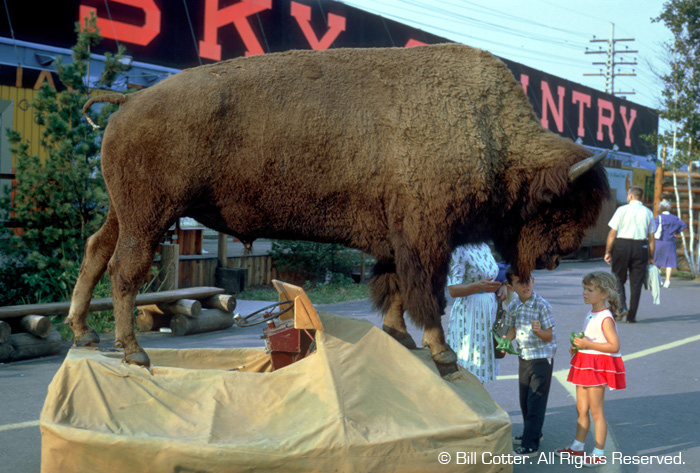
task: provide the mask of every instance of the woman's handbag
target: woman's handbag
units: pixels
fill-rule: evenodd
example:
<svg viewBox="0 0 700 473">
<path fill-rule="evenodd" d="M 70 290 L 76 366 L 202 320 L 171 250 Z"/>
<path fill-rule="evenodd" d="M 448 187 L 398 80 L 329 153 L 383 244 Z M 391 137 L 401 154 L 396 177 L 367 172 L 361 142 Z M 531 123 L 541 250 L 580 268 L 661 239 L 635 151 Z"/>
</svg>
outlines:
<svg viewBox="0 0 700 473">
<path fill-rule="evenodd" d="M 496 302 L 498 303 L 496 317 L 492 328 L 494 352 L 494 357 L 497 359 L 501 359 L 505 357 L 506 353 L 496 348 L 500 341 L 497 337 L 498 336 L 499 338 L 506 334 L 507 328 L 505 325 L 505 310 L 502 305 L 502 301 L 500 299 Z"/>
</svg>

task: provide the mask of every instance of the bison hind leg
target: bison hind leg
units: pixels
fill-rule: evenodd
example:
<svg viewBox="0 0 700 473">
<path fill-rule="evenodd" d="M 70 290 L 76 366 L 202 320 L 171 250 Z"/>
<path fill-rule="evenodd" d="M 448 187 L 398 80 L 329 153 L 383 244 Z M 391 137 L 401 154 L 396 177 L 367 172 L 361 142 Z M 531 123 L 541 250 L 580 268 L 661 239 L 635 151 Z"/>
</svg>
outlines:
<svg viewBox="0 0 700 473">
<path fill-rule="evenodd" d="M 414 340 L 408 332 L 404 318 L 403 302 L 400 293 L 393 263 L 380 261 L 375 265 L 374 272 L 375 275 L 371 282 L 371 293 L 375 308 L 379 310 L 384 315 L 384 319 L 382 329 L 404 346 L 409 349 L 415 349 L 417 346 Z"/>
<path fill-rule="evenodd" d="M 114 252 L 119 232 L 118 220 L 116 214 L 110 207 L 105 222 L 97 232 L 88 238 L 85 248 L 84 256 L 76 283 L 72 294 L 69 314 L 64 323 L 70 326 L 74 334 L 74 343 L 92 344 L 100 341 L 99 336 L 87 323 L 90 302 L 94 288 L 106 270 L 109 260 Z"/>
</svg>

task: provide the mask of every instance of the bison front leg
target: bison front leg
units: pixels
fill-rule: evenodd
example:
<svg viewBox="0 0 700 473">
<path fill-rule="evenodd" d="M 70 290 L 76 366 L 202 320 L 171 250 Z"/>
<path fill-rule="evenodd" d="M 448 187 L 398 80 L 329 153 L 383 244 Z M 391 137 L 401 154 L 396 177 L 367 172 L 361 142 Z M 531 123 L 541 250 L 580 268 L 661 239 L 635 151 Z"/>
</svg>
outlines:
<svg viewBox="0 0 700 473">
<path fill-rule="evenodd" d="M 85 249 L 84 256 L 71 299 L 69 314 L 65 321 L 72 329 L 75 343 L 99 343 L 99 336 L 87 323 L 87 318 L 90 302 L 94 288 L 105 271 L 109 261 L 114 252 L 118 235 L 118 220 L 115 213 L 110 210 L 104 224 L 95 234 L 88 238 Z"/>
<path fill-rule="evenodd" d="M 116 250 L 109 264 L 109 271 L 111 283 L 115 323 L 115 347 L 124 349 L 124 361 L 137 365 L 150 366 L 150 359 L 140 346 L 136 338 L 133 312 L 137 293 L 140 286 L 144 282 L 152 263 L 155 252 L 155 243 L 132 237 L 124 237 L 120 235 Z"/>
</svg>

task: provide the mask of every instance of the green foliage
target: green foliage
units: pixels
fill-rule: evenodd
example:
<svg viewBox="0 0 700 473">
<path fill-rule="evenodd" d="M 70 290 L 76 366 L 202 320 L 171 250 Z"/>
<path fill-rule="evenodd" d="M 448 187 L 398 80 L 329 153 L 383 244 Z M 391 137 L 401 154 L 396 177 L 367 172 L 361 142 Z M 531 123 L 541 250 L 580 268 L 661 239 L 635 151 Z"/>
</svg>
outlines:
<svg viewBox="0 0 700 473">
<path fill-rule="evenodd" d="M 674 40 L 665 46 L 668 54 L 666 60 L 670 71 L 661 77 L 664 84 L 660 117 L 674 122 L 675 132 L 671 130 L 651 138 L 655 144 L 664 145 L 677 153 L 671 157 L 673 166 L 678 167 L 697 160 L 697 146 L 700 135 L 700 0 L 667 0 L 661 15 L 652 21 L 661 22 L 673 33 Z"/>
<path fill-rule="evenodd" d="M 333 282 L 342 281 L 342 277 L 351 278 L 354 263 L 359 260 L 359 253 L 340 245 L 300 241 L 272 240 L 270 255 L 275 263 L 275 267 L 279 270 L 293 272 L 312 282 Z"/>
<path fill-rule="evenodd" d="M 93 130 L 83 118 L 82 107 L 91 91 L 87 76 L 91 48 L 101 41 L 94 14 L 82 30 L 76 22 L 77 43 L 72 48 L 74 61 L 65 65 L 60 58 L 55 61 L 57 76 L 66 89 L 59 92 L 46 83 L 38 92 L 30 105 L 34 110 L 36 123 L 43 127 L 40 140 L 43 157 L 30 153 L 29 144 L 17 131 L 8 129 L 7 133 L 14 159 L 16 186 L 12 189 L 15 197 L 2 201 L 3 217 L 12 228 L 2 228 L 0 236 L 0 249 L 3 265 L 0 271 L 0 304 L 13 304 L 20 300 L 49 302 L 68 299 L 71 287 L 76 278 L 86 238 L 100 228 L 106 213 L 108 198 L 100 170 L 99 149 L 101 130 Z M 116 55 L 106 55 L 103 72 L 96 86 L 107 88 L 126 67 L 121 61 L 125 51 L 121 47 Z M 104 124 L 108 109 L 103 106 L 102 115 L 94 121 Z"/>
</svg>

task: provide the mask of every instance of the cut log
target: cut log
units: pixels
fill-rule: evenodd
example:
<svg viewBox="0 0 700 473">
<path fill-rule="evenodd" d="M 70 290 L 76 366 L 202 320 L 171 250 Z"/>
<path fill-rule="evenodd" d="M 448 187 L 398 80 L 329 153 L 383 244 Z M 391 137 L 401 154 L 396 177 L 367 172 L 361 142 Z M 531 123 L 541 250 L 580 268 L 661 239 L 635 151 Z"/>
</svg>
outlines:
<svg viewBox="0 0 700 473">
<path fill-rule="evenodd" d="M 215 295 L 201 301 L 203 307 L 211 309 L 217 309 L 221 310 L 225 312 L 232 313 L 235 309 L 237 302 L 235 296 L 231 295 L 226 295 L 223 294 L 219 295 Z"/>
<path fill-rule="evenodd" d="M 181 315 L 173 315 L 170 322 L 170 327 L 174 335 L 181 336 L 202 333 L 230 328 L 234 322 L 232 314 L 216 309 L 204 309 L 198 318 L 191 318 Z"/>
<path fill-rule="evenodd" d="M 171 315 L 154 312 L 140 307 L 136 318 L 138 330 L 142 332 L 151 331 L 157 331 L 161 328 L 165 327 L 169 327 L 170 323 Z"/>
<path fill-rule="evenodd" d="M 11 343 L 8 342 L 0 344 L 0 363 L 5 363 L 3 362 L 11 361 L 14 349 Z"/>
<path fill-rule="evenodd" d="M 11 329 L 10 325 L 6 322 L 2 321 L 0 321 L 0 344 L 4 344 L 5 343 L 9 340 L 11 333 Z"/>
<path fill-rule="evenodd" d="M 51 321 L 48 317 L 39 315 L 26 315 L 20 320 L 20 324 L 24 332 L 26 332 L 40 338 L 44 339 L 48 337 L 52 330 L 52 325 Z"/>
<path fill-rule="evenodd" d="M 151 293 L 141 294 L 137 295 L 135 305 L 142 306 L 165 302 L 172 302 L 181 299 L 200 299 L 224 293 L 224 289 L 213 287 L 198 287 L 194 288 L 187 288 Z M 67 315 L 70 307 L 70 301 L 44 304 L 33 304 L 9 306 L 0 307 L 0 319 L 5 319 L 21 317 L 25 315 L 35 314 L 40 315 Z M 113 310 L 113 305 L 112 298 L 103 298 L 90 301 L 89 312 L 109 310 Z"/>
<path fill-rule="evenodd" d="M 42 339 L 27 333 L 22 333 L 12 334 L 8 343 L 12 347 L 12 351 L 7 359 L 0 358 L 0 362 L 10 361 L 14 361 L 58 354 L 62 345 L 62 340 L 58 331 L 53 330 L 46 339 Z"/>
<path fill-rule="evenodd" d="M 183 315 L 194 318 L 198 317 L 200 315 L 202 308 L 202 304 L 199 300 L 184 299 L 168 303 L 163 303 L 153 304 L 140 307 L 144 310 L 163 315 Z"/>
</svg>

